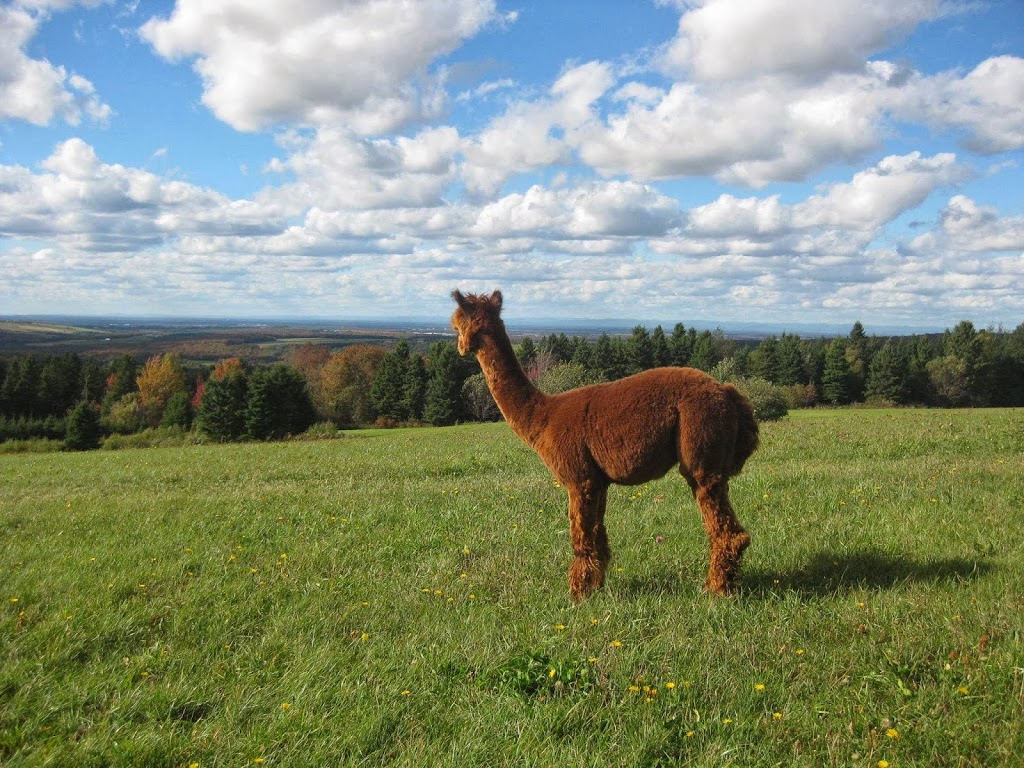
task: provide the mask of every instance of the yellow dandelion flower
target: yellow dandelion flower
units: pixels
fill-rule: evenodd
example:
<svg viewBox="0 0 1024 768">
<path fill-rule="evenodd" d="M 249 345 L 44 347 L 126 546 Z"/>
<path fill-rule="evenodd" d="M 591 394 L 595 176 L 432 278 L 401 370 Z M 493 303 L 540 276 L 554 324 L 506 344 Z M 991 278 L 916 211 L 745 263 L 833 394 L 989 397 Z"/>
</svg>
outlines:
<svg viewBox="0 0 1024 768">
<path fill-rule="evenodd" d="M 622 642 L 618 640 L 615 640 L 610 643 L 611 647 L 618 648 L 623 646 Z"/>
<path fill-rule="evenodd" d="M 369 639 L 369 634 L 365 632 L 364 631 L 361 635 L 361 641 L 365 641 Z"/>
<path fill-rule="evenodd" d="M 554 627 L 556 631 L 564 631 L 566 628 L 566 626 L 562 624 L 558 624 Z"/>
<path fill-rule="evenodd" d="M 686 738 L 691 738 L 695 735 L 694 731 L 690 730 L 692 731 L 687 731 L 685 735 Z"/>
<path fill-rule="evenodd" d="M 889 762 L 883 759 L 884 760 L 879 760 L 876 765 L 877 765 L 877 768 L 889 768 L 890 766 Z"/>
<path fill-rule="evenodd" d="M 899 738 L 899 733 L 897 729 L 893 728 L 889 728 L 886 732 L 886 736 L 890 739 L 894 740 Z"/>
<path fill-rule="evenodd" d="M 553 669 L 550 669 L 548 674 L 549 678 L 554 679 L 557 675 L 557 671 L 555 668 L 551 668 Z"/>
<path fill-rule="evenodd" d="M 776 720 L 781 720 L 783 716 L 782 713 L 778 712 L 774 712 L 772 717 Z"/>
<path fill-rule="evenodd" d="M 722 722 L 724 723 L 722 724 L 730 724 L 734 721 L 730 718 L 723 718 Z"/>
<path fill-rule="evenodd" d="M 402 696 L 409 696 L 411 695 L 411 691 L 407 690 L 400 691 Z"/>
<path fill-rule="evenodd" d="M 969 695 L 970 691 L 969 690 L 966 686 L 958 686 L 957 691 L 963 695 Z"/>
<path fill-rule="evenodd" d="M 765 685 L 760 683 L 754 685 L 754 687 L 755 691 L 762 692 L 765 690 Z"/>
<path fill-rule="evenodd" d="M 15 597 L 11 598 L 10 599 L 10 603 L 15 604 L 19 602 L 19 598 Z"/>
<path fill-rule="evenodd" d="M 189 768 L 199 768 L 199 763 L 197 762 L 192 762 L 194 763 L 190 763 Z"/>
<path fill-rule="evenodd" d="M 592 656 L 588 658 L 588 662 L 592 664 L 597 663 L 598 659 L 599 658 L 595 657 Z"/>
<path fill-rule="evenodd" d="M 280 706 L 282 710 L 286 711 L 290 709 L 291 705 L 289 702 L 282 702 Z"/>
<path fill-rule="evenodd" d="M 801 648 L 797 648 L 795 652 L 797 656 L 801 655 L 805 655 L 805 650 Z"/>
<path fill-rule="evenodd" d="M 676 685 L 676 683 L 671 681 L 665 683 L 665 686 L 666 690 L 671 690 L 675 689 Z"/>
<path fill-rule="evenodd" d="M 256 757 L 258 758 L 254 758 L 253 763 L 257 765 L 260 765 L 264 763 L 264 758 L 260 757 Z"/>
<path fill-rule="evenodd" d="M 639 686 L 634 685 L 630 685 L 632 686 L 629 686 L 629 691 L 633 693 L 638 693 L 640 690 Z"/>
<path fill-rule="evenodd" d="M 595 625 L 599 624 L 599 619 L 595 618 L 592 618 L 590 621 L 591 625 Z"/>
<path fill-rule="evenodd" d="M 474 593 L 470 593 L 468 597 L 469 600 L 474 600 L 476 599 L 476 595 Z"/>
</svg>

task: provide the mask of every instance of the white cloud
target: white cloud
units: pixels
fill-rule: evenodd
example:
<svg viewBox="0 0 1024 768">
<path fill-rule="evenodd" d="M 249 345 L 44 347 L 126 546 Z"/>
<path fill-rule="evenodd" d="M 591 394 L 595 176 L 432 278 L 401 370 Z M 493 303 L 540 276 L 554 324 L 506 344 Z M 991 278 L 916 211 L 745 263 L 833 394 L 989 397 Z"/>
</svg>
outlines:
<svg viewBox="0 0 1024 768">
<path fill-rule="evenodd" d="M 424 0 L 413 3 L 385 0 L 352 3 L 309 0 L 282 3 L 271 0 L 229 0 L 213 3 L 202 0 L 179 0 L 169 19 L 151 18 L 140 31 L 160 55 L 171 60 L 196 57 L 195 68 L 204 81 L 203 101 L 219 118 L 239 130 L 250 131 L 279 124 L 321 125 L 342 120 L 369 134 L 392 129 L 419 115 L 436 113 L 438 94 L 436 79 L 427 71 L 430 64 L 497 18 L 493 0 Z"/>
<path fill-rule="evenodd" d="M 615 82 L 609 65 L 598 62 L 589 62 L 570 69 L 561 75 L 544 98 L 533 102 L 517 102 L 496 118 L 474 139 L 466 142 L 463 151 L 465 159 L 462 174 L 471 193 L 481 197 L 490 197 L 496 194 L 507 179 L 514 174 L 571 161 L 570 137 L 583 129 L 597 118 L 593 105 Z"/>
<path fill-rule="evenodd" d="M 944 153 L 923 159 L 918 151 L 904 156 L 889 156 L 883 159 L 873 168 L 859 172 L 847 183 L 831 185 L 825 193 L 812 196 L 794 208 L 794 224 L 799 227 L 833 227 L 850 230 L 874 230 L 921 203 L 936 189 L 965 178 L 965 170 L 957 165 L 955 154 Z"/>
<path fill-rule="evenodd" d="M 965 143 L 969 149 L 983 153 L 993 153 L 1024 148 L 1024 57 L 1000 56 L 985 60 L 962 78 L 953 73 L 944 73 L 931 78 L 922 78 L 913 83 L 912 95 L 917 97 L 901 107 L 909 117 L 921 117 L 936 125 L 963 129 L 967 132 Z"/>
<path fill-rule="evenodd" d="M 418 207 L 442 204 L 444 192 L 456 177 L 456 154 L 460 146 L 459 132 L 449 126 L 425 130 L 412 137 L 372 139 L 360 137 L 343 128 L 321 128 L 312 137 L 288 136 L 283 138 L 291 154 L 283 159 L 274 159 L 268 166 L 269 171 L 294 173 L 298 180 L 275 194 L 290 205 L 353 209 L 393 207 Z"/>
<path fill-rule="evenodd" d="M 5 32 L 0 37 L 0 119 L 20 119 L 36 125 L 49 125 L 55 117 L 76 126 L 85 115 L 99 122 L 105 122 L 112 114 L 111 108 L 99 99 L 91 82 L 82 76 L 68 73 L 63 66 L 55 65 L 45 59 L 33 59 L 26 52 L 29 41 L 35 36 L 42 13 L 48 8 L 58 9 L 70 6 L 71 2 L 33 3 L 39 11 L 35 14 L 25 10 L 25 3 L 0 6 L 0 28 Z"/>
<path fill-rule="evenodd" d="M 681 16 L 677 35 L 664 53 L 664 65 L 675 74 L 688 74 L 700 81 L 743 79 L 769 74 L 791 75 L 819 78 L 836 71 L 855 71 L 861 69 L 865 59 L 908 32 L 918 23 L 936 16 L 940 10 L 939 0 L 828 0 L 705 0 Z"/>
</svg>

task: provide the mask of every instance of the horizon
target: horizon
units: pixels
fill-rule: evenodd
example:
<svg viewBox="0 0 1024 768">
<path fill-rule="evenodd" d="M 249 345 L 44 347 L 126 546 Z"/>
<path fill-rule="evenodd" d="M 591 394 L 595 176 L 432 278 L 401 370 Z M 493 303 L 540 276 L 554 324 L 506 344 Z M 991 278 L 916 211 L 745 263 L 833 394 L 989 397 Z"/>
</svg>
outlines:
<svg viewBox="0 0 1024 768">
<path fill-rule="evenodd" d="M 503 288 L 509 320 L 690 317 L 717 324 L 950 328 L 967 318 L 978 327 L 1017 327 L 1024 304 L 1024 15 L 1019 0 L 839 0 L 821 4 L 796 0 L 653 0 L 628 4 L 491 0 L 253 3 L 246 0 L 7 0 L 0 5 L 0 92 L 0 311 L 14 315 L 88 315 L 270 317 L 449 317 L 452 287 L 473 293 Z"/>
</svg>

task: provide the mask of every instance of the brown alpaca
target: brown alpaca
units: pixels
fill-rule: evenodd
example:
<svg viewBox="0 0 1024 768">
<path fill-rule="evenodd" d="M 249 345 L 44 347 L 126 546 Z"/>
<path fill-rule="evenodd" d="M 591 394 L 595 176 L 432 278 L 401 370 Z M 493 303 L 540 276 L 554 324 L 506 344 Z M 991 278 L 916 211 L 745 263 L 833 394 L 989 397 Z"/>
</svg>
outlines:
<svg viewBox="0 0 1024 768">
<path fill-rule="evenodd" d="M 500 316 L 502 294 L 464 295 L 456 290 L 451 295 L 459 305 L 452 318 L 460 355 L 475 352 L 494 398 L 511 429 L 539 454 L 557 481 L 568 490 L 571 543 L 575 557 L 568 574 L 573 599 L 579 599 L 602 587 L 611 555 L 604 520 L 609 484 L 637 485 L 662 476 L 676 464 L 696 497 L 710 541 L 710 564 L 705 589 L 723 595 L 731 593 L 743 551 L 751 540 L 733 513 L 728 494 L 728 479 L 738 473 L 758 444 L 758 427 L 748 400 L 730 384 L 721 384 L 703 372 L 689 368 L 657 368 L 614 382 L 587 386 L 556 395 L 544 395 L 529 380 L 519 364 Z"/>
</svg>

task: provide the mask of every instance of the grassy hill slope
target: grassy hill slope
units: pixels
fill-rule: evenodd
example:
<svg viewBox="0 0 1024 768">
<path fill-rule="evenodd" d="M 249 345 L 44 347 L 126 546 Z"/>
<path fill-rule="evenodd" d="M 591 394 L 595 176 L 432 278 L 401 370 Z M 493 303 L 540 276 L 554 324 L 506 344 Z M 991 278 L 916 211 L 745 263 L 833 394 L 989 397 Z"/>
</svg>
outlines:
<svg viewBox="0 0 1024 768">
<path fill-rule="evenodd" d="M 1024 411 L 804 411 L 763 428 L 763 446 L 733 485 L 734 507 L 753 536 L 740 596 L 725 601 L 701 594 L 708 547 L 687 485 L 675 474 L 643 487 L 612 489 L 608 522 L 615 558 L 606 589 L 577 607 L 568 600 L 565 575 L 570 559 L 564 496 L 537 458 L 501 424 L 357 434 L 342 440 L 0 457 L 0 764 L 6 766 L 487 765 L 575 766 L 604 765 L 1010 766 L 1024 748 Z"/>
</svg>

